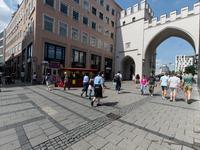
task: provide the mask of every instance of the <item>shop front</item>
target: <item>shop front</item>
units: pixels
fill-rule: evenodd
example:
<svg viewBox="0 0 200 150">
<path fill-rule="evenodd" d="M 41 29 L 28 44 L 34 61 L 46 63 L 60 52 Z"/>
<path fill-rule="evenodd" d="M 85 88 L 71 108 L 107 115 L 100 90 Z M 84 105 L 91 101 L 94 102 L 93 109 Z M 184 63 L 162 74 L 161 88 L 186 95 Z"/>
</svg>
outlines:
<svg viewBox="0 0 200 150">
<path fill-rule="evenodd" d="M 74 49 L 72 49 L 71 62 L 71 67 L 74 68 L 86 68 L 86 52 L 81 51 Z"/>
<path fill-rule="evenodd" d="M 105 70 L 104 75 L 106 80 L 112 80 L 112 62 L 113 60 L 109 58 L 106 58 L 105 56 Z"/>
<path fill-rule="evenodd" d="M 91 55 L 91 69 L 98 69 L 98 71 L 101 71 L 101 56 L 96 55 L 92 54 Z"/>
<path fill-rule="evenodd" d="M 47 43 L 45 43 L 45 54 L 44 61 L 49 63 L 45 64 L 47 65 L 44 65 L 43 75 L 46 75 L 47 73 L 51 73 L 50 74 L 52 78 L 52 82 L 59 82 L 60 78 L 59 77 L 59 69 L 60 67 L 64 67 L 65 61 L 65 48 L 60 46 Z"/>
</svg>

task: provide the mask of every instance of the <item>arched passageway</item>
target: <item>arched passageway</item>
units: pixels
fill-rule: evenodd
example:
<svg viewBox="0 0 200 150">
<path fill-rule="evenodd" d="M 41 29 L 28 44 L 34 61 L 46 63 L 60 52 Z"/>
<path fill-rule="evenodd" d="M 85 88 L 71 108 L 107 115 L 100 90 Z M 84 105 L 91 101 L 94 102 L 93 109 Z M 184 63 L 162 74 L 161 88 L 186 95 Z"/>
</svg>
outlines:
<svg viewBox="0 0 200 150">
<path fill-rule="evenodd" d="M 122 66 L 121 70 L 123 71 L 121 72 L 123 77 L 123 80 L 131 80 L 132 78 L 132 74 L 135 74 L 135 66 L 136 68 L 135 63 L 131 56 L 126 56 L 122 61 L 122 65 L 120 66 Z"/>
</svg>

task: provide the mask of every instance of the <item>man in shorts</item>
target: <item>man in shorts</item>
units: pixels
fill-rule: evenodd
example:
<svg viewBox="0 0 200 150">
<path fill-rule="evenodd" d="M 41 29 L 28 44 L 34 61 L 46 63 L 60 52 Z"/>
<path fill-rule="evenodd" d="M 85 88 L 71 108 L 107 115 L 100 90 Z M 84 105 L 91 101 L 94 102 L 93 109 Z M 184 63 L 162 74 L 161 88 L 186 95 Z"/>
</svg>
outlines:
<svg viewBox="0 0 200 150">
<path fill-rule="evenodd" d="M 166 97 L 167 89 L 167 85 L 169 78 L 168 79 L 168 75 L 166 72 L 165 75 L 160 78 L 159 87 L 161 86 L 162 90 L 162 99 L 165 100 L 167 99 L 164 97 Z"/>
<path fill-rule="evenodd" d="M 177 101 L 174 99 L 176 99 L 176 95 L 178 92 L 178 90 L 181 90 L 180 78 L 177 77 L 177 74 L 174 74 L 174 76 L 170 78 L 169 79 L 168 81 L 167 88 L 170 89 L 170 101 L 175 102 Z"/>
<path fill-rule="evenodd" d="M 192 75 L 188 75 L 188 74 L 187 70 L 185 73 L 184 71 L 184 75 L 182 79 L 182 85 L 185 97 L 185 101 L 188 103 L 190 103 L 192 89 L 193 83 L 193 81 L 195 81 L 193 76 Z"/>
<path fill-rule="evenodd" d="M 103 79 L 101 76 L 101 72 L 98 72 L 98 76 L 95 77 L 94 82 L 94 93 L 95 97 L 93 99 L 91 103 L 91 106 L 93 106 L 95 100 L 97 99 L 97 106 L 101 106 L 100 101 L 101 96 L 102 98 L 102 93 L 104 92 Z"/>
</svg>

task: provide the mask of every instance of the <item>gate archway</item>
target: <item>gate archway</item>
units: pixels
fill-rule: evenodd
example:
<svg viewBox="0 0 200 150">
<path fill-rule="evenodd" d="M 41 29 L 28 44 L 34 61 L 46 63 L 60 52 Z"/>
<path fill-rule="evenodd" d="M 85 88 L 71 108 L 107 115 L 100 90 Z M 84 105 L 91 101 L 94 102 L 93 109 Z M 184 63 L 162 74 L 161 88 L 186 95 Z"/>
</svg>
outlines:
<svg viewBox="0 0 200 150">
<path fill-rule="evenodd" d="M 136 68 L 135 63 L 132 57 L 131 56 L 128 56 L 124 57 L 124 58 L 121 63 L 122 69 L 121 67 L 122 73 L 121 71 L 123 79 L 124 80 L 131 80 L 132 78 L 132 74 L 135 74 L 135 66 Z"/>
</svg>

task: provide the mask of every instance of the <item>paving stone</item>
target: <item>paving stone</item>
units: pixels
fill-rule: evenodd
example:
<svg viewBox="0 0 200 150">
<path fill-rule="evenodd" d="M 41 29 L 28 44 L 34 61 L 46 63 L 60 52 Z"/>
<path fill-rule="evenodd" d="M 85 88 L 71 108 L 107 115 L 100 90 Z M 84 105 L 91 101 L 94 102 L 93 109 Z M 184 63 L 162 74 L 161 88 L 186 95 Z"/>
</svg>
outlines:
<svg viewBox="0 0 200 150">
<path fill-rule="evenodd" d="M 119 147 L 121 149 L 126 150 L 124 149 L 128 150 L 132 150 L 137 148 L 139 146 L 134 143 L 128 140 L 124 139 L 116 146 Z"/>
<path fill-rule="evenodd" d="M 142 130 L 137 128 L 136 128 L 131 132 L 139 136 L 144 137 L 146 136 L 148 132 Z"/>
<path fill-rule="evenodd" d="M 137 136 L 131 141 L 138 145 L 142 147 L 147 149 L 151 143 L 151 141 L 146 139 L 139 136 Z"/>
<path fill-rule="evenodd" d="M 109 131 L 115 133 L 115 134 L 119 134 L 125 130 L 123 129 L 122 129 L 116 126 L 114 126 L 110 128 Z"/>
<path fill-rule="evenodd" d="M 104 139 L 99 136 L 96 137 L 90 141 L 89 140 L 89 144 L 90 144 L 97 149 L 100 149 L 105 146 L 108 142 L 108 141 Z"/>
<path fill-rule="evenodd" d="M 107 137 L 110 133 L 111 135 L 111 132 L 110 131 L 103 128 L 103 129 L 98 130 L 96 133 L 98 135 L 102 137 L 103 138 Z"/>
<path fill-rule="evenodd" d="M 41 134 L 43 135 L 40 135 L 34 138 L 30 139 L 31 146 L 33 147 L 46 141 L 49 140 L 47 136 L 45 134 Z"/>
<path fill-rule="evenodd" d="M 101 150 L 121 150 L 116 146 L 115 146 L 110 143 L 106 144 Z"/>
<path fill-rule="evenodd" d="M 105 139 L 111 143 L 111 144 L 116 145 L 123 139 L 122 137 L 115 134 L 116 133 L 112 133 L 105 138 Z"/>
<path fill-rule="evenodd" d="M 77 150 L 89 149 L 91 146 L 87 141 L 83 140 L 82 140 L 77 143 L 71 146 L 72 149 Z"/>
</svg>

